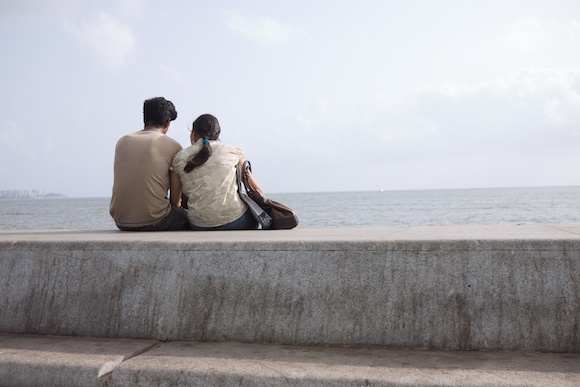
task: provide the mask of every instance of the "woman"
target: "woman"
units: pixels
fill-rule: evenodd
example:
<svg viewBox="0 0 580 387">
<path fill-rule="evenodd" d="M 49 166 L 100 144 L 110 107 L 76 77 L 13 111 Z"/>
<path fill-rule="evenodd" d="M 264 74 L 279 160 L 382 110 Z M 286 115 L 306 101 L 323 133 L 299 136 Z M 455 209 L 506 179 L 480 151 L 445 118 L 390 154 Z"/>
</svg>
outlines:
<svg viewBox="0 0 580 387">
<path fill-rule="evenodd" d="M 182 190 L 188 201 L 188 216 L 191 229 L 200 231 L 207 230 L 225 230 L 258 229 L 259 226 L 244 202 L 239 196 L 236 175 L 237 166 L 242 164 L 244 160 L 244 154 L 240 148 L 218 142 L 221 130 L 217 118 L 209 114 L 203 114 L 194 121 L 190 137 L 192 145 L 176 154 L 173 159 L 171 168 L 172 174 L 176 174 L 175 186 L 170 189 Z M 262 191 L 248 171 L 248 178 L 257 190 Z"/>
</svg>

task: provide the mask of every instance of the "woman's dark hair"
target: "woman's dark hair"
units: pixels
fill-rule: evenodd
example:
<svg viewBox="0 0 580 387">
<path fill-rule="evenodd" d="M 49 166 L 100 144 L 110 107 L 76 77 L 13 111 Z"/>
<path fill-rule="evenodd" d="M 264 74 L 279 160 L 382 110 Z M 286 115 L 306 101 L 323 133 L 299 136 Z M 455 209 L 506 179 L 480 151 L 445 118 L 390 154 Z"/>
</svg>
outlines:
<svg viewBox="0 0 580 387">
<path fill-rule="evenodd" d="M 209 140 L 218 140 L 221 130 L 219 123 L 216 117 L 209 114 L 203 114 L 194 121 L 192 131 L 196 134 L 198 138 L 203 140 L 202 146 L 199 152 L 189 158 L 185 167 L 184 170 L 187 174 L 196 167 L 205 163 L 212 154 L 212 149 Z"/>
<path fill-rule="evenodd" d="M 155 97 L 144 101 L 143 108 L 143 117 L 145 126 L 164 127 L 168 120 L 172 121 L 177 118 L 177 112 L 173 103 L 170 101 L 162 97 Z"/>
</svg>

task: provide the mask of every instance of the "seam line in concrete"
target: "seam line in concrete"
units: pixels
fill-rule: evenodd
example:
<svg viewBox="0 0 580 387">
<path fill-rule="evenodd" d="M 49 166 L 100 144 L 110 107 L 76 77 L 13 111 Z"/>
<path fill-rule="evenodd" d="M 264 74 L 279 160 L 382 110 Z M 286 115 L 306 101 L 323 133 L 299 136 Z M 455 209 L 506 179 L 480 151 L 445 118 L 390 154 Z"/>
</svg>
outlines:
<svg viewBox="0 0 580 387">
<path fill-rule="evenodd" d="M 138 349 L 134 351 L 123 356 L 121 356 L 114 360 L 106 362 L 101 366 L 98 372 L 97 379 L 101 380 L 107 378 L 119 365 L 128 360 L 149 351 L 154 348 L 160 345 L 159 341 L 153 343 Z"/>
<path fill-rule="evenodd" d="M 272 372 L 280 376 L 285 379 L 286 384 L 290 384 L 290 381 L 285 374 L 285 373 L 280 371 L 274 367 L 270 365 L 265 362 L 261 361 L 256 361 L 252 362 L 260 367 Z"/>
<path fill-rule="evenodd" d="M 580 233 L 577 233 L 573 231 L 565 229 L 560 228 L 556 226 L 550 226 L 550 227 L 559 231 L 565 232 L 574 235 L 580 235 Z"/>
</svg>

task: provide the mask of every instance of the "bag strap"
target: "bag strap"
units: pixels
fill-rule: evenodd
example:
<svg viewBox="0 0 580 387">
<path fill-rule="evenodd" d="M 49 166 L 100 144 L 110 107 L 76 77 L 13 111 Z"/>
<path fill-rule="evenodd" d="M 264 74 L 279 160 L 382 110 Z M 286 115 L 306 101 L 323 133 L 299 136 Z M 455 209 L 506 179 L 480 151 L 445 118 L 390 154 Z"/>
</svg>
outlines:
<svg viewBox="0 0 580 387">
<path fill-rule="evenodd" d="M 246 204 L 250 210 L 256 221 L 261 224 L 262 228 L 270 228 L 272 225 L 272 219 L 270 215 L 249 195 L 246 185 L 245 181 L 248 181 L 244 177 L 243 167 L 238 164 L 236 166 L 236 176 L 238 187 L 238 192 L 240 197 Z"/>
<path fill-rule="evenodd" d="M 243 181 L 247 191 L 250 192 L 256 192 L 256 190 L 251 184 L 248 178 L 247 177 L 247 172 L 251 173 L 252 171 L 251 164 L 249 160 L 244 160 L 242 168 L 242 171 Z"/>
</svg>

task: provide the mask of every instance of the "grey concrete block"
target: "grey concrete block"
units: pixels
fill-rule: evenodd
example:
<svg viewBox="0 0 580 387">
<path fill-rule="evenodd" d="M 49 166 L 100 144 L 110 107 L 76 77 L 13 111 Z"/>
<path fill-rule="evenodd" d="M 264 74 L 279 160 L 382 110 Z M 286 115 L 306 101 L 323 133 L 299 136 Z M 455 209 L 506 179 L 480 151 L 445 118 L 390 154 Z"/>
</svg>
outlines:
<svg viewBox="0 0 580 387">
<path fill-rule="evenodd" d="M 0 232 L 0 332 L 195 341 L 227 341 L 308 345 L 375 346 L 475 350 L 528 350 L 566 352 L 580 352 L 580 226 L 563 226 L 363 229 L 351 230 L 293 230 L 284 232 L 158 233 L 87 232 Z"/>
</svg>

